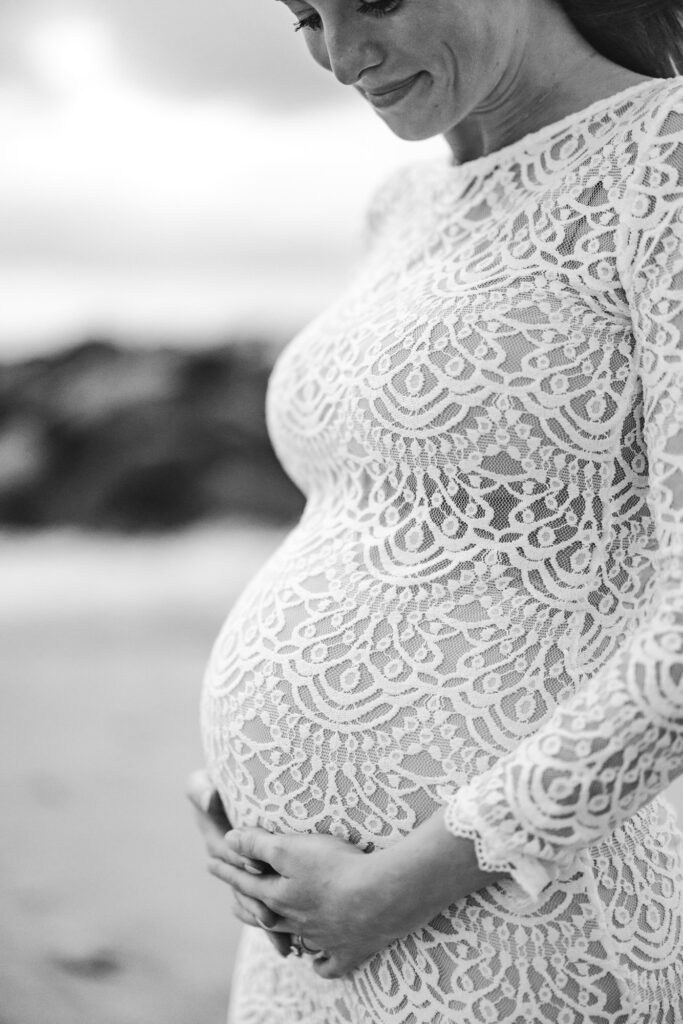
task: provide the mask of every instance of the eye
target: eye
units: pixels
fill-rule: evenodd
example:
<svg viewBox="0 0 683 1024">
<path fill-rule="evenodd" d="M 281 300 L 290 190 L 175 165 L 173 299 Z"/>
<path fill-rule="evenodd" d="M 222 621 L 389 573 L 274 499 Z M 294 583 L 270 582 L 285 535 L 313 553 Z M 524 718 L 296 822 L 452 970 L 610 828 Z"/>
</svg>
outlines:
<svg viewBox="0 0 683 1024">
<path fill-rule="evenodd" d="M 359 0 L 357 8 L 358 13 L 364 14 L 373 17 L 382 17 L 392 13 L 397 10 L 403 4 L 404 0 L 376 0 L 372 3 L 365 0 Z M 319 14 L 315 13 L 300 19 L 294 27 L 297 32 L 303 29 L 307 29 L 316 31 L 322 28 L 322 20 Z"/>
<path fill-rule="evenodd" d="M 322 21 L 319 14 L 315 13 L 298 20 L 293 31 L 297 32 L 303 29 L 320 30 L 322 27 Z"/>
<path fill-rule="evenodd" d="M 364 0 L 359 0 L 358 8 L 359 13 L 366 14 L 376 17 L 381 17 L 394 12 L 402 5 L 403 0 L 377 0 L 373 3 L 364 2 Z"/>
</svg>

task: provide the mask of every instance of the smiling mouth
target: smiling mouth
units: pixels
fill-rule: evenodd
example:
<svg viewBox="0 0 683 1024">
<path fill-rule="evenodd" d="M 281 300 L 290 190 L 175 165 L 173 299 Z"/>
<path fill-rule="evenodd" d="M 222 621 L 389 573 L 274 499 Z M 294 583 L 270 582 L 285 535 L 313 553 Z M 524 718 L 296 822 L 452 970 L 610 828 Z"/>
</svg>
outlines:
<svg viewBox="0 0 683 1024">
<path fill-rule="evenodd" d="M 403 99 L 411 91 L 413 87 L 422 76 L 422 71 L 400 82 L 390 84 L 380 89 L 371 90 L 365 89 L 362 90 L 363 94 L 374 107 L 383 108 L 391 106 Z"/>
</svg>

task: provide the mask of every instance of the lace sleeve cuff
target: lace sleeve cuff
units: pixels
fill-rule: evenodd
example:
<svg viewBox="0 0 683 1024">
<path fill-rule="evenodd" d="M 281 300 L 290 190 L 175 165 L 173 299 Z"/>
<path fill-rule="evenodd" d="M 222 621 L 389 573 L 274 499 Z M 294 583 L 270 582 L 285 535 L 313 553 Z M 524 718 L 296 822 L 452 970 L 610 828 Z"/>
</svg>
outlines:
<svg viewBox="0 0 683 1024">
<path fill-rule="evenodd" d="M 473 840 L 479 866 L 484 871 L 510 873 L 521 906 L 528 910 L 542 903 L 541 894 L 547 885 L 571 870 L 571 866 L 549 861 L 533 855 L 530 849 L 533 843 L 525 843 L 526 850 L 518 850 L 519 838 L 514 835 L 514 823 L 509 818 L 498 823 L 487 819 L 487 809 L 492 812 L 470 785 L 459 789 L 456 793 L 442 794 L 446 797 L 445 820 L 446 827 L 453 835 Z M 489 819 L 494 818 L 494 813 L 490 813 Z"/>
</svg>

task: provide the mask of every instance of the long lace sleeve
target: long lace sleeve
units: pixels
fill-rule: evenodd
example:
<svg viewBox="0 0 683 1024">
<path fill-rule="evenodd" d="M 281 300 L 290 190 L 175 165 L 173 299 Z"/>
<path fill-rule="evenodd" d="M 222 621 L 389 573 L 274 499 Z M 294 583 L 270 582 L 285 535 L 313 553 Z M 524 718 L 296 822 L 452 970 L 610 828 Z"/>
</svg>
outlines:
<svg viewBox="0 0 683 1024">
<path fill-rule="evenodd" d="M 534 900 L 549 881 L 569 874 L 580 853 L 603 839 L 661 792 L 683 771 L 683 115 L 664 111 L 652 128 L 622 203 L 622 248 L 618 256 L 620 273 L 632 317 L 636 366 L 643 389 L 643 431 L 649 466 L 648 506 L 654 522 L 656 542 L 654 587 L 638 626 L 614 656 L 547 719 L 539 730 L 490 768 L 447 799 L 445 824 L 455 835 L 473 838 L 483 870 L 506 870 Z"/>
</svg>

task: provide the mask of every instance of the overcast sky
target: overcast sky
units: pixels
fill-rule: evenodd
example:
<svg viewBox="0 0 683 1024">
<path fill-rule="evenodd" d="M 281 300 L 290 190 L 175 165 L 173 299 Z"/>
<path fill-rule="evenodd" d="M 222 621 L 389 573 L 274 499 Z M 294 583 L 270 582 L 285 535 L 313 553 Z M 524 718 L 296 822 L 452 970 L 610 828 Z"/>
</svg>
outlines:
<svg viewBox="0 0 683 1024">
<path fill-rule="evenodd" d="M 360 99 L 313 64 L 286 8 L 272 0 L 2 0 L 0 19 L 0 128 L 4 148 L 0 183 L 0 356 L 19 354 L 98 332 L 128 339 L 158 337 L 190 342 L 222 337 L 232 329 L 267 330 L 286 335 L 333 295 L 351 264 L 367 197 L 395 165 L 428 154 L 430 144 L 412 145 L 398 141 Z"/>
</svg>

